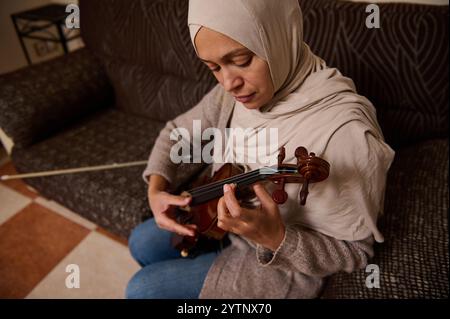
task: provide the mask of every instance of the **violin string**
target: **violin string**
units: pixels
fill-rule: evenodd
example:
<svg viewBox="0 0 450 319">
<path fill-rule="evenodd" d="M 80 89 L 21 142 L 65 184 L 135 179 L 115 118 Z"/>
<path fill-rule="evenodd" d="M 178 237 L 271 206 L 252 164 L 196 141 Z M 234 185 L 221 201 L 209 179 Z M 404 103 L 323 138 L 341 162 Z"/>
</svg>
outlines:
<svg viewBox="0 0 450 319">
<path fill-rule="evenodd" d="M 242 177 L 244 178 L 248 176 L 254 175 L 258 175 L 260 173 L 259 169 L 244 173 L 226 178 L 218 181 L 194 188 L 189 191 L 187 191 L 191 194 L 204 189 L 209 189 L 214 186 L 218 185 L 222 186 L 227 183 L 231 183 Z"/>
<path fill-rule="evenodd" d="M 201 190 L 203 191 L 193 193 L 192 196 L 195 197 L 208 196 L 206 195 L 211 194 L 218 195 L 223 194 L 223 185 L 217 185 L 213 187 L 210 187 L 212 188 Z M 243 185 L 247 185 L 252 183 L 255 182 L 261 178 L 259 178 L 260 176 L 258 175 L 252 175 L 254 176 L 249 176 L 245 178 L 239 180 L 239 184 L 242 186 Z"/>
<path fill-rule="evenodd" d="M 212 198 L 214 198 L 219 197 L 216 195 L 222 195 L 223 188 L 218 185 L 213 188 L 202 191 L 204 192 L 199 193 L 191 194 L 193 198 L 194 196 L 198 201 L 200 197 L 205 197 L 209 198 L 208 195 L 212 196 Z M 251 176 L 244 179 L 240 180 L 241 184 L 241 186 L 251 184 L 259 180 L 258 175 L 255 176 Z"/>
<path fill-rule="evenodd" d="M 204 186 L 199 188 L 195 188 L 189 191 L 188 192 L 192 195 L 196 194 L 201 193 L 204 191 L 209 191 L 209 190 L 223 187 L 224 184 L 243 182 L 250 178 L 259 176 L 259 172 L 257 171 L 251 171 L 253 172 L 245 173 L 245 175 L 240 174 L 240 176 L 235 176 L 218 181 Z"/>
<path fill-rule="evenodd" d="M 219 196 L 217 195 L 222 195 L 223 188 L 223 184 L 226 184 L 224 183 L 220 184 L 222 185 L 215 185 L 204 190 L 203 187 L 200 191 L 196 190 L 195 192 L 190 192 L 192 196 L 198 198 L 208 196 L 208 195 L 213 197 L 212 198 Z M 260 179 L 264 179 L 261 174 L 257 174 L 256 177 L 253 173 L 251 176 L 246 176 L 245 178 L 241 178 L 244 176 L 238 176 L 240 185 L 237 186 L 249 185 L 259 180 Z M 286 168 L 288 169 L 283 169 L 283 171 L 290 172 L 294 172 L 296 171 L 290 168 Z M 217 181 L 219 182 L 223 181 L 222 179 L 221 181 Z"/>
<path fill-rule="evenodd" d="M 294 173 L 298 171 L 294 168 L 286 167 L 277 168 L 277 169 L 270 167 L 263 167 L 265 168 L 255 170 L 237 175 L 208 184 L 194 188 L 188 191 L 191 195 L 192 194 L 200 192 L 204 189 L 208 190 L 216 186 L 223 187 L 224 184 L 242 181 L 246 177 L 254 174 L 257 175 L 266 175 L 268 174 L 261 174 L 261 170 L 264 169 L 273 173 Z"/>
<path fill-rule="evenodd" d="M 223 187 L 224 184 L 237 182 L 236 183 L 244 181 L 247 178 L 254 175 L 258 176 L 261 175 L 267 175 L 267 172 L 266 174 L 262 174 L 261 170 L 266 168 L 266 171 L 270 171 L 271 173 L 275 173 L 279 171 L 277 170 L 272 168 L 266 167 L 265 168 L 254 170 L 250 172 L 238 174 L 224 179 L 195 188 L 187 192 L 192 193 L 202 192 L 201 191 L 205 189 L 208 190 L 215 186 Z"/>
<path fill-rule="evenodd" d="M 265 174 L 261 174 L 261 168 L 250 172 L 237 175 L 208 184 L 188 191 L 192 197 L 198 199 L 207 197 L 207 200 L 223 195 L 223 185 L 227 183 L 239 182 L 240 186 L 245 185 L 249 185 L 259 180 Z M 298 170 L 291 168 L 287 167 L 275 169 L 270 167 L 266 167 L 267 170 L 276 173 L 276 172 L 283 173 L 294 173 Z"/>
</svg>

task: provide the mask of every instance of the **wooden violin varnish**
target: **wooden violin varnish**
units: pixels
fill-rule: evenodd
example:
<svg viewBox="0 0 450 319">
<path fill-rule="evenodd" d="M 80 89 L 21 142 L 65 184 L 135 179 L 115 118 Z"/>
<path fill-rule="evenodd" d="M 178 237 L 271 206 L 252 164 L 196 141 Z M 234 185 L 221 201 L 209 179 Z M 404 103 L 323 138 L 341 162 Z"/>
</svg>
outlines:
<svg viewBox="0 0 450 319">
<path fill-rule="evenodd" d="M 203 251 L 213 250 L 219 246 L 218 242 L 224 239 L 227 232 L 217 226 L 217 207 L 219 199 L 223 196 L 223 185 L 228 184 L 236 184 L 235 196 L 243 206 L 250 205 L 255 198 L 251 185 L 263 181 L 270 181 L 278 186 L 272 193 L 272 198 L 276 204 L 283 204 L 289 198 L 284 188 L 286 183 L 302 183 L 302 189 L 299 195 L 299 205 L 305 205 L 309 190 L 309 184 L 324 181 L 329 175 L 330 164 L 324 160 L 307 151 L 305 147 L 298 147 L 295 152 L 297 164 L 284 164 L 285 150 L 282 146 L 278 155 L 278 164 L 270 167 L 264 167 L 244 173 L 242 167 L 228 163 L 224 164 L 209 180 L 204 177 L 197 187 L 181 193 L 182 196 L 189 196 L 193 198 L 188 205 L 176 209 L 177 221 L 182 224 L 193 224 L 197 226 L 196 236 L 182 236 L 174 234 L 172 238 L 172 245 L 180 251 L 183 257 L 193 257 Z"/>
</svg>

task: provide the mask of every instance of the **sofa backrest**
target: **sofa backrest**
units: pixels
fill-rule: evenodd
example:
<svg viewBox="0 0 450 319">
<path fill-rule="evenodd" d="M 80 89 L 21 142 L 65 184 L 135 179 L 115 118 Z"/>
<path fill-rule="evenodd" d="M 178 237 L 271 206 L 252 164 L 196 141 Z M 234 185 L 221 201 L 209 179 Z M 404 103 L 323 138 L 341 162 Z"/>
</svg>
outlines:
<svg viewBox="0 0 450 319">
<path fill-rule="evenodd" d="M 80 17 L 82 37 L 85 43 L 103 62 L 115 91 L 117 107 L 129 113 L 164 122 L 194 106 L 217 82 L 208 69 L 196 56 L 195 51 L 190 41 L 189 31 L 187 24 L 188 0 L 80 0 Z"/>
<path fill-rule="evenodd" d="M 380 28 L 368 29 L 365 24 L 367 16 L 366 9 L 368 3 L 359 3 L 336 0 L 299 0 L 304 14 L 305 41 L 315 53 L 327 61 L 328 65 L 336 67 L 345 75 L 353 79 L 360 94 L 370 99 L 377 109 L 377 115 L 387 141 L 394 147 L 416 142 L 423 139 L 448 136 L 448 6 L 436 6 L 390 3 L 378 4 L 380 11 Z M 125 111 L 161 121 L 166 121 L 194 106 L 216 83 L 210 72 L 198 59 L 192 46 L 187 25 L 188 0 L 80 0 L 82 35 L 85 43 L 102 59 L 115 90 L 117 106 Z"/>
<path fill-rule="evenodd" d="M 359 94 L 366 96 L 373 103 L 377 110 L 377 115 L 387 141 L 395 147 L 414 143 L 424 139 L 448 136 L 448 6 L 439 6 L 412 4 L 388 3 L 378 4 L 380 11 L 380 28 L 366 28 L 366 19 L 372 11 L 366 14 L 367 3 L 359 3 L 336 0 L 299 0 L 304 14 L 305 42 L 309 44 L 314 53 L 325 59 L 330 66 L 336 67 L 345 75 L 353 79 Z"/>
</svg>

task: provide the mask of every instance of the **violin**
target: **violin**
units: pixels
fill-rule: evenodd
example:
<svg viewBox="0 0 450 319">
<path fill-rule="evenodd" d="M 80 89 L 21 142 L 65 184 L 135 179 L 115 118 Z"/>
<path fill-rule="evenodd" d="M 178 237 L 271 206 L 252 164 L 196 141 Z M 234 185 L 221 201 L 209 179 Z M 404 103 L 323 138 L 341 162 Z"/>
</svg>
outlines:
<svg viewBox="0 0 450 319">
<path fill-rule="evenodd" d="M 232 183 L 236 184 L 236 199 L 241 200 L 253 195 L 249 186 L 260 181 L 269 180 L 278 186 L 271 195 L 274 202 L 280 205 L 286 202 L 288 195 L 284 188 L 286 183 L 299 183 L 303 185 L 299 195 L 300 205 L 305 205 L 308 194 L 308 184 L 324 181 L 329 175 L 330 166 L 328 162 L 318 157 L 312 152 L 308 154 L 307 148 L 301 146 L 295 150 L 296 164 L 283 163 L 285 156 L 285 147 L 281 148 L 277 157 L 278 165 L 264 167 L 244 173 L 242 168 L 237 165 L 227 163 L 214 173 L 213 177 L 208 179 L 204 177 L 201 181 L 196 181 L 197 186 L 180 194 L 184 196 L 192 196 L 189 206 L 177 207 L 176 211 L 177 221 L 181 224 L 195 224 L 197 228 L 196 234 L 192 236 L 172 235 L 172 246 L 179 250 L 182 257 L 192 257 L 203 251 L 212 250 L 217 244 L 223 240 L 227 232 L 217 226 L 217 207 L 219 199 L 223 196 L 223 185 Z"/>
</svg>

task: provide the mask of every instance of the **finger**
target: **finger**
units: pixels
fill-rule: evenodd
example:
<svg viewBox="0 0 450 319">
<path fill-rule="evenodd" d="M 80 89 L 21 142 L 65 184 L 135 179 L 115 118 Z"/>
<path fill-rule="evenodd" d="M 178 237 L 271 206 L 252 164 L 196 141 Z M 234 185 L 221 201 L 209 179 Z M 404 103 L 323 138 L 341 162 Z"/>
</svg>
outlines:
<svg viewBox="0 0 450 319">
<path fill-rule="evenodd" d="M 217 224 L 218 227 L 221 228 L 226 231 L 230 231 L 231 230 L 231 226 L 233 222 L 233 219 L 229 213 L 223 196 L 219 200 L 217 208 L 218 219 Z"/>
<path fill-rule="evenodd" d="M 263 207 L 267 208 L 276 206 L 276 204 L 273 200 L 271 195 L 270 195 L 262 184 L 258 183 L 253 185 L 253 189 L 256 195 L 260 201 Z"/>
<path fill-rule="evenodd" d="M 217 209 L 218 220 L 220 220 L 224 221 L 232 217 L 229 213 L 228 209 L 224 200 L 224 197 L 221 197 L 218 202 Z"/>
<path fill-rule="evenodd" d="M 181 235 L 187 236 L 191 236 L 191 237 L 195 236 L 196 232 L 196 231 L 188 227 L 185 226 L 187 225 L 181 225 L 177 223 L 174 222 L 170 227 L 171 227 L 171 231 Z"/>
<path fill-rule="evenodd" d="M 185 225 L 182 225 L 171 219 L 167 217 L 163 216 L 161 216 L 158 221 L 158 225 L 159 227 L 178 234 L 186 236 L 195 236 L 195 230 L 194 230 L 190 228 Z"/>
<path fill-rule="evenodd" d="M 241 213 L 241 206 L 240 206 L 238 201 L 235 196 L 235 186 L 232 186 L 228 184 L 224 184 L 224 200 L 230 214 L 235 218 L 240 217 Z"/>
<path fill-rule="evenodd" d="M 198 230 L 198 226 L 194 224 L 184 224 L 184 226 L 192 230 L 196 231 Z"/>
<path fill-rule="evenodd" d="M 167 201 L 168 204 L 178 206 L 184 206 L 189 204 L 192 199 L 192 197 L 188 196 L 179 196 L 170 194 L 166 193 L 168 194 L 165 194 Z"/>
</svg>

